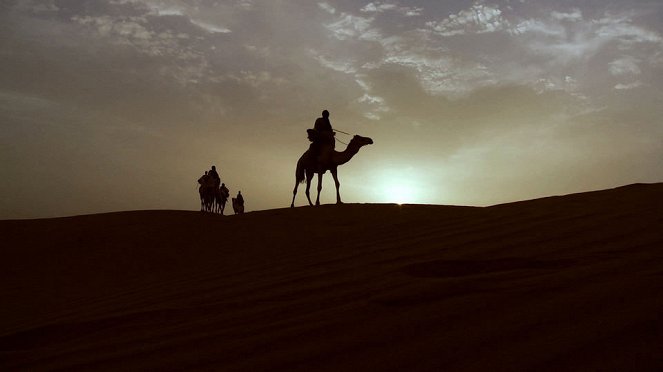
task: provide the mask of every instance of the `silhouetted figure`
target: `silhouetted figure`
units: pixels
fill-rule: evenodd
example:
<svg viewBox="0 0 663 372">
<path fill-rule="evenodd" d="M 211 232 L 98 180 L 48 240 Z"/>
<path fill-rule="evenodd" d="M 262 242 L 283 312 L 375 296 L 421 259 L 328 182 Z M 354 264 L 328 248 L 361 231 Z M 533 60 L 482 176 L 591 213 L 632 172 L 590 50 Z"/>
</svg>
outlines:
<svg viewBox="0 0 663 372">
<path fill-rule="evenodd" d="M 310 147 L 312 153 L 316 156 L 320 155 L 322 147 L 326 145 L 331 145 L 332 150 L 335 146 L 334 134 L 329 118 L 329 112 L 326 110 L 322 110 L 322 117 L 317 118 L 314 124 L 314 129 L 307 129 L 308 138 L 312 143 Z"/>
<path fill-rule="evenodd" d="M 199 192 L 201 204 L 201 211 L 211 211 L 213 206 L 214 200 L 214 186 L 213 181 L 206 170 L 205 173 L 198 179 L 199 187 Z"/>
<path fill-rule="evenodd" d="M 336 151 L 330 146 L 323 146 L 321 150 L 322 154 L 318 155 L 314 155 L 311 148 L 304 153 L 298 160 L 296 168 L 296 180 L 291 207 L 294 207 L 294 203 L 299 183 L 306 182 L 306 195 L 310 205 L 313 205 L 310 198 L 310 185 L 314 174 L 318 173 L 318 180 L 316 205 L 320 204 L 319 198 L 322 187 L 322 176 L 328 170 L 330 171 L 334 180 L 336 188 L 337 204 L 341 204 L 340 190 L 340 183 L 337 176 L 337 167 L 350 161 L 353 156 L 357 154 L 360 148 L 366 145 L 373 144 L 373 140 L 371 138 L 355 135 L 349 143 L 344 151 L 340 152 Z"/>
<path fill-rule="evenodd" d="M 209 176 L 207 171 L 205 171 L 203 175 L 198 179 L 198 183 L 202 186 L 206 185 Z"/>
<path fill-rule="evenodd" d="M 229 190 L 226 186 L 225 183 L 222 183 L 220 187 L 221 193 L 226 199 L 229 197 Z"/>
<path fill-rule="evenodd" d="M 314 124 L 314 129 L 319 132 L 322 133 L 324 132 L 333 133 L 333 131 L 329 118 L 329 114 L 328 110 L 323 110 L 322 113 L 322 117 L 317 118 Z"/>
<path fill-rule="evenodd" d="M 229 196 L 229 191 L 227 187 L 226 188 L 225 183 L 222 183 L 218 190 L 217 195 L 216 201 L 217 207 L 218 212 L 223 215 L 225 209 L 225 205 Z"/>
<path fill-rule="evenodd" d="M 213 180 L 213 184 L 215 188 L 218 188 L 220 184 L 220 178 L 215 166 L 213 165 L 211 169 L 208 173 L 209 177 Z"/>
<path fill-rule="evenodd" d="M 240 214 L 244 213 L 244 199 L 241 193 L 241 191 L 239 191 L 236 198 L 232 198 L 233 208 L 235 214 Z"/>
</svg>

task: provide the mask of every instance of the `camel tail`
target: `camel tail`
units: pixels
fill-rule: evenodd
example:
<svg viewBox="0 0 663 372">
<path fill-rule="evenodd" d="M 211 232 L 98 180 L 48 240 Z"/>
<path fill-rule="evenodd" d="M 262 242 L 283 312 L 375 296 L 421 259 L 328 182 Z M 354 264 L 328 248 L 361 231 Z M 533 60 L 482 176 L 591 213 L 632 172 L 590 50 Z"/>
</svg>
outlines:
<svg viewBox="0 0 663 372">
<path fill-rule="evenodd" d="M 295 174 L 297 183 L 305 183 L 305 170 L 303 162 L 303 157 L 298 160 Z"/>
</svg>

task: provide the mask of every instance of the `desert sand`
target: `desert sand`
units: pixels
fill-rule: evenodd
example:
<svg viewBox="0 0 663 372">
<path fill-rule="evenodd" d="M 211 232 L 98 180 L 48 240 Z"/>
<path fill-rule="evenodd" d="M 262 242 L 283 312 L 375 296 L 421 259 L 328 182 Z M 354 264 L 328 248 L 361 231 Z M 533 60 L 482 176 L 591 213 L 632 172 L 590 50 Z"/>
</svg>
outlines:
<svg viewBox="0 0 663 372">
<path fill-rule="evenodd" d="M 619 188 L 485 207 L 353 204 L 260 211 L 232 217 L 185 211 L 134 211 L 50 219 L 0 221 L 0 295 L 0 371 L 79 370 L 242 370 L 333 371 L 606 370 L 663 370 L 663 183 L 631 185 Z"/>
</svg>

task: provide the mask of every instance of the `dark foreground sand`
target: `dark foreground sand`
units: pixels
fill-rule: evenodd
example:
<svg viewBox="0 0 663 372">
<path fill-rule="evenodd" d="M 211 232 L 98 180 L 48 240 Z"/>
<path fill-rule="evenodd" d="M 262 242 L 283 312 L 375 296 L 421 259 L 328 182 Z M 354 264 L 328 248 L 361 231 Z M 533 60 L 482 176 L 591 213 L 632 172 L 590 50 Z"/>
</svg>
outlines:
<svg viewBox="0 0 663 372">
<path fill-rule="evenodd" d="M 202 370 L 385 370 L 402 371 L 425 370 L 663 370 L 663 184 L 638 184 L 611 190 L 542 199 L 483 208 L 438 206 L 350 205 L 275 210 L 223 217 L 183 211 L 139 211 L 42 220 L 0 221 L 0 370 Z"/>
</svg>

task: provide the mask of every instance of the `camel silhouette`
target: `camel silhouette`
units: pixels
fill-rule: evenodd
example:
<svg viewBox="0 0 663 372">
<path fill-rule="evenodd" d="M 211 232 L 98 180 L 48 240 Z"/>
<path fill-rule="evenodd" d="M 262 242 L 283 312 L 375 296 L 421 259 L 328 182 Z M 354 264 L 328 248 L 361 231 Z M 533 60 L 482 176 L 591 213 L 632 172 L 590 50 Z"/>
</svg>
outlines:
<svg viewBox="0 0 663 372">
<path fill-rule="evenodd" d="M 307 150 L 298 160 L 295 174 L 296 178 L 291 206 L 294 207 L 294 203 L 299 183 L 306 182 L 306 195 L 310 206 L 313 205 L 310 198 L 310 186 L 314 173 L 318 174 L 317 196 L 315 205 L 320 205 L 320 193 L 322 189 L 322 178 L 324 173 L 329 169 L 334 179 L 336 190 L 337 204 L 342 204 L 339 190 L 340 184 L 337 174 L 337 167 L 350 161 L 355 154 L 357 154 L 360 148 L 366 145 L 373 144 L 373 140 L 371 138 L 355 135 L 349 143 L 344 151 L 340 152 L 334 150 L 332 145 L 324 145 L 320 150 L 320 155 L 316 157 L 312 154 L 311 149 Z"/>
<path fill-rule="evenodd" d="M 227 191 L 223 189 L 212 186 L 205 185 L 201 185 L 198 191 L 199 191 L 201 206 L 201 211 L 219 213 L 223 215 L 228 197 Z"/>
</svg>

